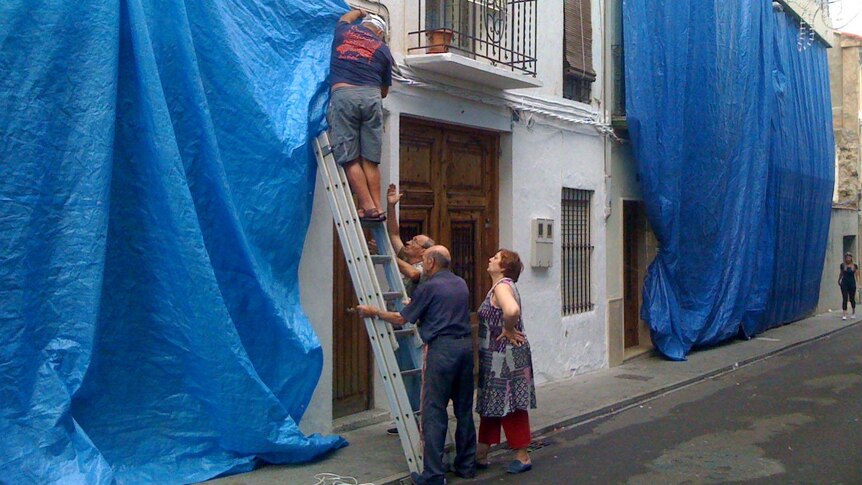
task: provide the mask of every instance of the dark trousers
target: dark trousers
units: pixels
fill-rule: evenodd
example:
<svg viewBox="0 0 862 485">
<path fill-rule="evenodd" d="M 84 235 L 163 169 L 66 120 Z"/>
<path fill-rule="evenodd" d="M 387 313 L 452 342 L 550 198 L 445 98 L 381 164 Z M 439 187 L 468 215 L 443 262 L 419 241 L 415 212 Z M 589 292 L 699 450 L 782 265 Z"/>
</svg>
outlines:
<svg viewBox="0 0 862 485">
<path fill-rule="evenodd" d="M 472 414 L 474 389 L 472 339 L 468 336 L 464 338 L 439 337 L 426 345 L 425 366 L 422 389 L 422 412 L 421 417 L 424 446 L 424 470 L 421 476 L 421 484 L 438 485 L 445 483 L 446 468 L 443 460 L 448 421 L 447 405 L 451 398 L 457 423 L 455 440 L 456 446 L 455 471 L 465 476 L 475 474 L 476 432 Z"/>
<path fill-rule="evenodd" d="M 841 287 L 842 293 L 842 310 L 846 311 L 848 301 L 851 303 L 853 311 L 855 312 L 856 303 L 855 299 L 856 287 L 846 287 L 842 285 Z"/>
</svg>

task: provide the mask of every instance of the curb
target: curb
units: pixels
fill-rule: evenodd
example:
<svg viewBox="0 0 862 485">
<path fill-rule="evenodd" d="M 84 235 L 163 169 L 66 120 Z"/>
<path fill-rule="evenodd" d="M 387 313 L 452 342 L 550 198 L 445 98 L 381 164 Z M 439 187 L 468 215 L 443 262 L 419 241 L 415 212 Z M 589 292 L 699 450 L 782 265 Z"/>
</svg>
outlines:
<svg viewBox="0 0 862 485">
<path fill-rule="evenodd" d="M 858 320 L 844 326 L 810 338 L 789 344 L 784 347 L 772 350 L 762 354 L 727 365 L 706 373 L 644 393 L 615 403 L 610 404 L 592 411 L 568 418 L 553 424 L 544 426 L 531 434 L 535 438 L 540 438 L 547 434 L 552 434 L 561 428 L 573 427 L 602 417 L 612 415 L 627 409 L 705 380 L 735 371 L 741 368 L 807 344 L 828 338 L 836 334 L 850 329 L 859 325 L 862 320 Z"/>
<path fill-rule="evenodd" d="M 566 418 L 558 422 L 546 425 L 533 431 L 531 435 L 534 440 L 548 436 L 569 428 L 583 424 L 607 416 L 613 415 L 643 403 L 711 378 L 730 373 L 744 367 L 807 344 L 828 338 L 834 335 L 848 330 L 862 324 L 862 318 L 841 327 L 810 338 L 804 339 L 750 358 L 742 360 L 696 376 L 620 401 L 612 403 L 591 411 Z M 398 474 L 380 479 L 380 485 L 402 485 L 404 479 L 408 479 L 409 474 Z M 492 448 L 491 456 L 501 451 L 506 445 L 505 441 Z"/>
</svg>

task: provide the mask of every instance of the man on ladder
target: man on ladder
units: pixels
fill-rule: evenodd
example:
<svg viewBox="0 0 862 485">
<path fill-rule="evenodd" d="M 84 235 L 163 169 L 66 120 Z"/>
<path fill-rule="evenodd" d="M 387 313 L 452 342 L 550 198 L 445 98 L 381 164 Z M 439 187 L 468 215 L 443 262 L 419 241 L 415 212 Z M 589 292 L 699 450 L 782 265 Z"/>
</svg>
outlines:
<svg viewBox="0 0 862 485">
<path fill-rule="evenodd" d="M 399 312 L 386 311 L 370 305 L 359 305 L 356 310 L 361 316 L 381 319 L 395 326 L 401 326 L 408 322 L 422 321 L 419 331 L 425 346 L 425 365 L 422 382 L 422 398 L 421 431 L 424 443 L 424 470 L 422 474 L 411 473 L 412 480 L 419 485 L 444 485 L 446 469 L 443 459 L 448 422 L 447 406 L 451 399 L 457 423 L 455 439 L 456 451 L 454 466 L 456 475 L 463 478 L 475 477 L 476 434 L 472 415 L 473 399 L 473 356 L 469 310 L 469 291 L 465 281 L 449 271 L 451 259 L 448 249 L 438 245 L 427 249 L 423 257 L 423 268 L 429 279 L 417 288 L 411 301 Z"/>
<path fill-rule="evenodd" d="M 368 221 L 383 221 L 386 217 L 382 208 L 379 163 L 381 159 L 383 121 L 382 98 L 386 97 L 392 82 L 392 67 L 394 63 L 390 50 L 383 40 L 386 32 L 386 23 L 381 17 L 358 10 L 352 10 L 341 17 L 336 27 L 332 48 L 330 70 L 331 99 L 327 116 L 330 127 L 330 142 L 336 162 L 343 166 L 350 186 L 359 203 L 358 214 L 360 219 Z M 361 18 L 361 24 L 355 24 Z"/>
<path fill-rule="evenodd" d="M 381 210 L 379 165 L 381 158 L 382 132 L 382 100 L 388 93 L 394 61 L 388 48 L 383 42 L 387 26 L 382 18 L 356 9 L 342 16 L 335 31 L 330 68 L 331 100 L 327 116 L 331 130 L 331 138 L 324 132 L 315 139 L 315 149 L 335 222 L 359 301 L 378 314 L 401 315 L 397 312 L 381 312 L 375 308 L 392 307 L 403 310 L 404 303 L 391 299 L 408 295 L 396 272 L 410 279 L 411 287 L 423 280 L 415 260 L 407 264 L 395 257 L 390 241 L 385 242 L 382 253 L 370 254 L 363 229 L 370 230 L 377 242 L 392 236 L 396 221 L 384 225 L 387 215 Z M 439 341 L 453 341 L 453 345 L 435 344 L 434 358 L 428 357 L 428 363 L 435 363 L 430 382 L 423 379 L 422 388 L 435 399 L 423 398 L 430 406 L 430 417 L 420 419 L 430 427 L 422 434 L 429 437 L 423 454 L 433 460 L 421 476 L 414 472 L 423 470 L 422 452 L 415 417 L 419 416 L 417 377 L 422 373 L 422 356 L 415 344 L 420 342 L 415 327 L 395 331 L 382 320 L 365 313 L 366 326 L 394 418 L 403 433 L 399 433 L 408 463 L 417 483 L 445 483 L 443 457 L 447 431 L 446 406 L 450 397 L 456 402 L 458 423 L 456 474 L 466 477 L 475 474 L 475 431 L 472 419 L 472 345 L 469 318 L 461 319 L 467 330 L 454 337 L 444 331 Z M 385 268 L 389 291 L 383 291 L 370 264 Z M 430 239 L 426 241 L 413 239 L 410 244 L 418 243 L 414 256 L 425 251 Z M 445 258 L 435 269 L 448 268 L 449 258 L 447 249 L 440 247 Z M 469 388 L 457 378 L 464 369 L 469 371 Z M 458 372 L 451 371 L 447 357 L 456 357 Z M 468 294 L 465 282 L 447 271 L 440 271 L 461 282 L 464 295 Z M 413 323 L 428 317 L 426 312 L 408 320 Z M 359 207 L 355 207 L 347 185 L 356 197 Z M 457 383 L 461 391 L 452 394 L 451 386 Z M 468 315 L 467 296 L 464 297 L 464 315 Z M 455 351 L 468 349 L 468 359 Z M 396 246 L 404 246 L 398 235 Z M 421 331 L 423 337 L 436 335 Z M 426 354 L 431 355 L 430 347 L 426 345 Z"/>
</svg>

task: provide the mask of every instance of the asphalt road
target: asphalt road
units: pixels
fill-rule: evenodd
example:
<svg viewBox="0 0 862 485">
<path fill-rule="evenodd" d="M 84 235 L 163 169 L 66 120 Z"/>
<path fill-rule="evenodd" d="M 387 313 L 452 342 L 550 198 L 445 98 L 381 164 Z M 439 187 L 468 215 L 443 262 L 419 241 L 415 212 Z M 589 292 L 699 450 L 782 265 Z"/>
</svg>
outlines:
<svg viewBox="0 0 862 485">
<path fill-rule="evenodd" d="M 473 480 L 452 480 L 457 483 L 566 484 L 684 484 L 741 482 L 758 484 L 821 483 L 862 484 L 862 327 L 856 326 L 825 339 L 813 342 L 734 371 L 673 392 L 617 414 L 552 434 L 534 445 L 545 445 L 531 452 L 534 469 L 521 475 L 507 475 L 503 468 L 510 458 L 510 454 L 496 455 L 492 468 L 482 472 Z"/>
</svg>

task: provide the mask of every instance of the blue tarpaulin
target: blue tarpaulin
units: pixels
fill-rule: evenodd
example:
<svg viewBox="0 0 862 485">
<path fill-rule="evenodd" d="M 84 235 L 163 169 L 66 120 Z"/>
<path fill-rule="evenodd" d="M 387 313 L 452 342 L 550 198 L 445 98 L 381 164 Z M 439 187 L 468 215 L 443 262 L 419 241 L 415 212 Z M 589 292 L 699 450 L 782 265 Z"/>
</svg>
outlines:
<svg viewBox="0 0 862 485">
<path fill-rule="evenodd" d="M 0 433 L 0 483 L 187 483 L 252 468 L 258 462 L 287 463 L 307 461 L 346 444 L 339 436 L 303 435 L 297 428 L 321 373 L 322 349 L 299 304 L 298 267 L 311 208 L 315 171 L 309 138 L 323 129 L 329 52 L 335 21 L 348 7 L 340 0 L 215 0 L 197 3 L 179 0 L 12 0 L 0 4 Z"/>
<path fill-rule="evenodd" d="M 645 279 L 642 317 L 649 323 L 654 344 L 667 357 L 681 361 L 693 347 L 714 345 L 740 335 L 750 337 L 767 329 L 807 316 L 817 305 L 829 224 L 834 176 L 834 153 L 826 47 L 806 33 L 800 37 L 800 23 L 785 12 L 774 12 L 770 1 L 678 0 L 624 0 L 624 21 L 627 118 L 647 213 L 661 247 Z"/>
</svg>

